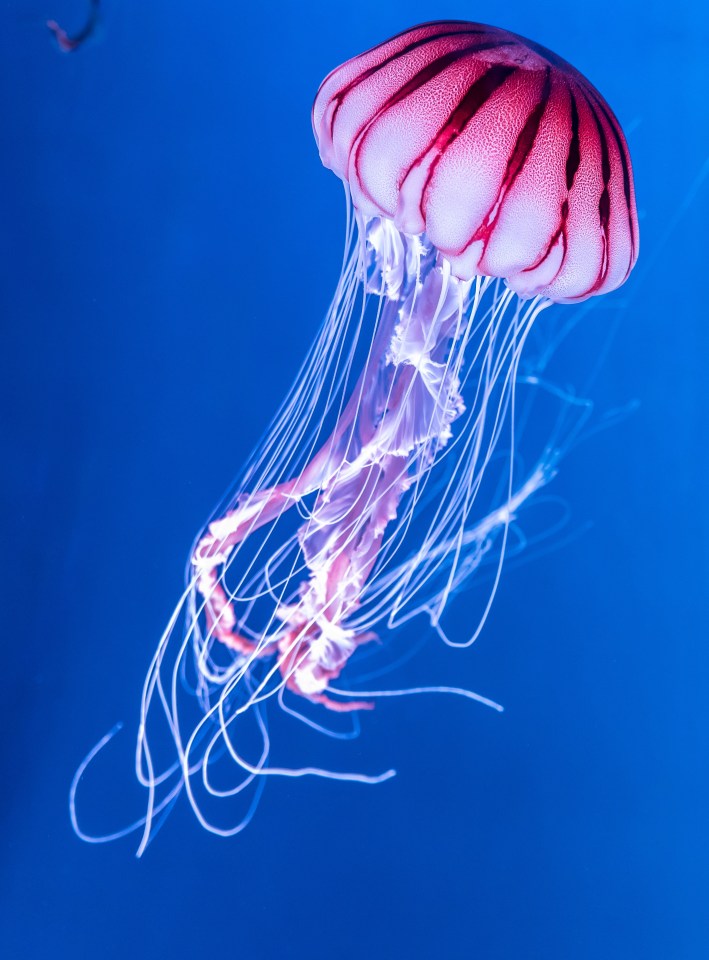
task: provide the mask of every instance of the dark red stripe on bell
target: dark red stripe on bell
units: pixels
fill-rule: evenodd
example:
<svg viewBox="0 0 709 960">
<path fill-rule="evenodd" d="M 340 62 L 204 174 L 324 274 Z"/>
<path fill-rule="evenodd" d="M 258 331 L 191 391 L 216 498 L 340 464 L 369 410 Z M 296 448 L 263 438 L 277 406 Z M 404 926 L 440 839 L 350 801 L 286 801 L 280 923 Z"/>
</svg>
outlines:
<svg viewBox="0 0 709 960">
<path fill-rule="evenodd" d="M 592 114 L 599 139 L 601 151 L 601 172 L 603 187 L 598 204 L 599 222 L 602 240 L 602 248 L 601 263 L 596 281 L 589 292 L 597 290 L 602 284 L 608 272 L 610 255 L 609 244 L 610 199 L 609 188 L 611 169 L 608 142 L 603 124 L 591 99 L 586 94 L 586 101 Z"/>
<path fill-rule="evenodd" d="M 623 191 L 627 209 L 628 221 L 628 228 L 630 233 L 632 250 L 626 277 L 630 272 L 635 261 L 636 251 L 636 230 L 633 217 L 633 204 L 631 192 L 631 176 L 630 163 L 627 146 L 617 120 L 614 115 L 594 89 L 593 94 L 594 101 L 603 114 L 611 130 L 617 148 L 623 175 Z"/>
<path fill-rule="evenodd" d="M 480 109 L 487 101 L 518 68 L 505 65 L 496 65 L 472 84 L 470 88 L 437 135 L 431 146 L 424 152 L 428 153 L 432 147 L 438 154 L 431 165 L 422 192 L 422 198 L 424 197 L 440 159 L 448 148 L 466 127 Z M 420 156 L 416 162 L 420 162 Z"/>
<path fill-rule="evenodd" d="M 552 236 L 543 253 L 537 260 L 522 272 L 528 273 L 537 269 L 549 257 L 561 237 L 563 244 L 563 251 L 557 275 L 563 267 L 568 247 L 566 236 L 566 231 L 569 208 L 568 199 L 565 199 L 562 203 L 560 211 L 560 225 Z"/>
<path fill-rule="evenodd" d="M 548 104 L 551 91 L 551 69 L 547 68 L 539 101 L 530 114 L 523 128 L 518 137 L 510 158 L 502 185 L 502 191 L 506 192 L 511 188 L 524 165 L 536 141 L 541 121 Z"/>
<path fill-rule="evenodd" d="M 567 190 L 571 191 L 580 163 L 579 119 L 578 108 L 573 90 L 569 90 L 571 105 L 571 136 L 566 164 L 566 182 Z"/>
<path fill-rule="evenodd" d="M 539 100 L 530 113 L 523 127 L 518 136 L 508 162 L 507 168 L 494 203 L 490 208 L 483 223 L 474 236 L 471 241 L 482 240 L 485 247 L 498 219 L 505 196 L 513 186 L 529 155 L 534 146 L 542 119 L 548 105 L 551 92 L 551 69 L 547 68 Z"/>
<path fill-rule="evenodd" d="M 336 117 L 341 107 L 349 93 L 361 84 L 375 75 L 384 68 L 418 49 L 441 39 L 472 35 L 484 35 L 488 31 L 464 31 L 443 32 L 419 39 L 385 58 L 380 62 L 365 70 L 334 95 L 333 99 L 336 103 L 331 119 L 331 136 L 333 131 Z M 491 49 L 500 42 L 491 40 L 490 44 L 472 45 L 454 52 L 460 54 L 473 52 L 477 50 Z M 455 62 L 460 56 L 454 56 L 450 63 Z M 431 76 L 445 69 L 444 65 Z"/>
</svg>

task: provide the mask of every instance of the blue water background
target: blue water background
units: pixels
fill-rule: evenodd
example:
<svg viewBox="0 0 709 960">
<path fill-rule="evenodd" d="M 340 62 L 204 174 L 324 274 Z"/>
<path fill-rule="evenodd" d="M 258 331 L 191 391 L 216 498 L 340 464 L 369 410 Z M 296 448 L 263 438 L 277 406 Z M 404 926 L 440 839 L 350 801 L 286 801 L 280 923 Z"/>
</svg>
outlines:
<svg viewBox="0 0 709 960">
<path fill-rule="evenodd" d="M 3 3 L 1 191 L 2 581 L 0 951 L 3 957 L 200 958 L 480 958 L 486 960 L 699 960 L 709 955 L 707 854 L 709 643 L 707 540 L 707 203 L 709 18 L 700 2 L 530 3 L 331 2 L 293 4 L 105 3 L 102 34 L 75 55 L 61 55 L 42 24 L 48 15 L 78 29 L 85 13 L 80 1 Z M 91 848 L 73 837 L 66 808 L 70 778 L 87 749 L 120 718 L 128 725 L 85 793 L 87 827 L 111 829 L 139 811 L 129 754 L 142 676 L 180 588 L 192 538 L 265 428 L 321 320 L 339 271 L 344 213 L 341 186 L 319 164 L 308 113 L 319 82 L 334 65 L 415 22 L 443 17 L 474 19 L 507 27 L 548 46 L 578 66 L 603 92 L 628 132 L 635 168 L 642 236 L 641 262 L 627 286 L 583 321 L 564 350 L 570 383 L 620 315 L 617 332 L 592 390 L 599 412 L 639 400 L 638 411 L 590 438 L 567 458 L 554 488 L 572 510 L 571 541 L 506 573 L 487 629 L 474 649 L 452 655 L 435 640 L 391 682 L 458 682 L 505 703 L 504 715 L 447 699 L 387 702 L 365 719 L 365 736 L 343 754 L 342 767 L 399 770 L 394 781 L 371 788 L 309 780 L 270 783 L 251 828 L 232 841 L 205 834 L 182 801 L 140 862 L 132 840 Z M 463 627 L 466 603 L 452 611 Z"/>
</svg>

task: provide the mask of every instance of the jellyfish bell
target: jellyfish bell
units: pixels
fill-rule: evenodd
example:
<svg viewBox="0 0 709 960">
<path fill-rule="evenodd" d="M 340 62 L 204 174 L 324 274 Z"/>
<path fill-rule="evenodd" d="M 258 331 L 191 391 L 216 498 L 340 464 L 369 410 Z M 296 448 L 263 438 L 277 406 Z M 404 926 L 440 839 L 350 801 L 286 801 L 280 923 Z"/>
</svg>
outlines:
<svg viewBox="0 0 709 960">
<path fill-rule="evenodd" d="M 504 278 L 511 289 L 523 296 L 542 296 L 557 302 L 577 301 L 618 288 L 627 278 L 638 255 L 638 230 L 630 157 L 620 125 L 601 95 L 576 69 L 543 47 L 500 29 L 467 22 L 436 22 L 413 28 L 337 68 L 324 80 L 313 105 L 312 120 L 322 162 L 348 184 L 356 208 L 366 217 L 385 217 L 405 235 L 425 234 L 461 280 L 481 275 Z"/>
<path fill-rule="evenodd" d="M 630 158 L 620 125 L 599 93 L 570 65 L 538 45 L 497 28 L 456 21 L 417 26 L 343 64 L 325 79 L 314 101 L 312 122 L 322 161 L 345 183 L 348 216 L 344 267 L 325 321 L 289 395 L 236 485 L 236 493 L 206 526 L 190 554 L 185 591 L 161 639 L 144 683 L 135 774 L 148 791 L 148 813 L 130 828 L 142 828 L 141 853 L 158 818 L 184 789 L 201 824 L 227 836 L 244 829 L 254 805 L 226 827 L 205 812 L 208 805 L 263 783 L 266 776 L 315 776 L 374 783 L 391 776 L 274 765 L 263 706 L 274 699 L 287 716 L 334 736 L 322 716 L 371 709 L 377 697 L 438 692 L 494 703 L 461 687 L 355 690 L 347 668 L 360 650 L 384 643 L 393 629 L 422 616 L 450 646 L 467 646 L 480 634 L 491 606 L 516 515 L 554 475 L 563 446 L 558 421 L 528 470 L 515 469 L 521 422 L 517 412 L 522 351 L 538 316 L 553 302 L 575 302 L 616 289 L 627 279 L 638 255 L 638 233 Z M 461 638 L 450 637 L 441 620 L 449 601 L 483 566 L 488 569 L 486 601 Z M 157 761 L 155 726 L 161 720 L 169 748 L 164 765 Z M 76 830 L 75 788 L 96 747 L 75 777 L 71 810 Z M 226 765 L 233 780 L 228 787 L 214 775 Z M 191 690 L 193 711 L 184 710 L 185 689 Z"/>
</svg>

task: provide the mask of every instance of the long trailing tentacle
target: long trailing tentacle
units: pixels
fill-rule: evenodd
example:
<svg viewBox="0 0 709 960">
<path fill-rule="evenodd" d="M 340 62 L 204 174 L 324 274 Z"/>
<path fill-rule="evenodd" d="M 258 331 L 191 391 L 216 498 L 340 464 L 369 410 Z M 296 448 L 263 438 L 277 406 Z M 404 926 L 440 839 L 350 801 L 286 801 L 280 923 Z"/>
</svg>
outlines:
<svg viewBox="0 0 709 960">
<path fill-rule="evenodd" d="M 160 817 L 184 789 L 201 825 L 219 835 L 234 835 L 248 824 L 267 776 L 316 777 L 377 784 L 394 773 L 339 772 L 309 764 L 291 767 L 273 763 L 264 707 L 274 697 L 285 713 L 313 729 L 345 740 L 357 734 L 356 711 L 371 707 L 377 698 L 430 693 L 457 694 L 500 710 L 490 699 L 459 687 L 439 686 L 353 692 L 336 683 L 354 654 L 365 645 L 374 646 L 378 634 L 423 614 L 447 644 L 468 645 L 479 635 L 490 608 L 515 519 L 521 509 L 554 475 L 561 448 L 554 435 L 528 472 L 517 470 L 518 385 L 533 386 L 534 371 L 518 374 L 523 347 L 547 300 L 520 301 L 502 282 L 483 277 L 460 282 L 424 236 L 404 237 L 387 219 L 364 219 L 348 201 L 345 253 L 340 283 L 316 340 L 263 443 L 251 457 L 233 492 L 214 514 L 191 551 L 185 591 L 159 643 L 145 679 L 136 749 L 136 777 L 149 793 L 146 814 L 115 837 L 139 828 L 142 854 Z M 450 640 L 440 622 L 448 602 L 481 565 L 494 570 L 481 612 L 464 641 Z M 297 698 L 356 718 L 349 730 L 332 729 L 286 700 Z M 233 824 L 222 826 L 205 810 L 209 802 L 245 797 L 246 808 Z M 87 758 L 78 775 L 108 741 L 106 737 Z M 75 798 L 77 779 L 72 789 L 72 812 L 76 831 Z"/>
</svg>

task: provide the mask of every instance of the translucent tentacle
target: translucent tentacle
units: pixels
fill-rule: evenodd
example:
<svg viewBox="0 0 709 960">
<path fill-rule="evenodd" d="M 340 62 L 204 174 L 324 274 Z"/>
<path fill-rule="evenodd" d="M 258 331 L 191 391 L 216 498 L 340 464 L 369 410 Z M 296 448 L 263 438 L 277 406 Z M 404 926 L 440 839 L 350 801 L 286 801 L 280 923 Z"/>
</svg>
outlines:
<svg viewBox="0 0 709 960">
<path fill-rule="evenodd" d="M 520 550 L 525 542 L 514 523 L 522 508 L 553 478 L 563 446 L 561 420 L 551 428 L 549 442 L 526 472 L 517 461 L 517 440 L 526 420 L 518 412 L 518 388 L 554 390 L 532 367 L 518 374 L 523 347 L 547 300 L 520 301 L 502 282 L 483 277 L 461 282 L 424 236 L 405 236 L 384 218 L 364 219 L 349 203 L 343 271 L 325 321 L 294 385 L 230 497 L 213 516 L 191 551 L 185 591 L 158 645 L 144 682 L 136 750 L 136 776 L 148 796 L 146 816 L 108 838 L 141 829 L 140 855 L 162 815 L 183 789 L 203 827 L 224 836 L 241 832 L 251 819 L 266 776 L 312 776 L 374 784 L 393 776 L 392 770 L 371 774 L 335 771 L 311 764 L 290 767 L 272 762 L 272 742 L 263 711 L 273 697 L 285 715 L 314 730 L 344 740 L 356 735 L 359 726 L 331 729 L 310 713 L 325 707 L 331 716 L 371 709 L 377 698 L 432 693 L 457 695 L 502 709 L 486 697 L 458 687 L 443 686 L 356 692 L 336 684 L 359 649 L 375 647 L 389 630 L 424 615 L 441 638 L 452 646 L 468 645 L 479 635 L 491 606 L 508 544 Z M 481 611 L 462 642 L 449 638 L 440 621 L 448 603 L 484 564 L 490 570 Z M 240 814 L 227 827 L 215 821 L 207 808 L 228 800 L 242 803 Z M 108 736 L 87 756 L 72 787 L 72 819 L 79 835 L 74 798 L 80 777 Z"/>
</svg>

